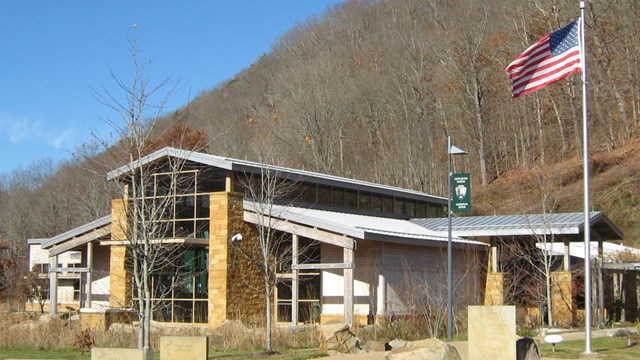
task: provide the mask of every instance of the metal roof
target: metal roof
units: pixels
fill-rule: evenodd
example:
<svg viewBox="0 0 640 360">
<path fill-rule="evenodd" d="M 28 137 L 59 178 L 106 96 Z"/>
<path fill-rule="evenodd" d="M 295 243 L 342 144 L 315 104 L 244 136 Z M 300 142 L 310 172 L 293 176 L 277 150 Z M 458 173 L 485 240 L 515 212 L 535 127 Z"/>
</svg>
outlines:
<svg viewBox="0 0 640 360">
<path fill-rule="evenodd" d="M 584 232 L 584 213 L 555 213 L 553 214 L 533 214 L 486 216 L 452 217 L 452 231 L 456 236 L 467 237 L 498 236 L 531 236 L 547 234 L 564 235 L 578 235 Z M 606 240 L 623 240 L 623 233 L 603 212 L 595 211 L 590 214 L 591 228 Z M 411 222 L 432 230 L 446 231 L 448 227 L 447 218 L 430 218 L 428 219 L 412 219 Z"/>
<path fill-rule="evenodd" d="M 166 157 L 172 157 L 232 171 L 258 173 L 265 169 L 276 171 L 286 177 L 296 181 L 305 181 L 327 185 L 336 185 L 341 187 L 399 196 L 442 204 L 446 204 L 446 198 L 430 195 L 422 192 L 384 185 L 353 179 L 307 171 L 230 158 L 173 148 L 166 147 L 144 157 L 130 164 L 122 166 L 108 173 L 107 178 L 113 180 L 128 173 L 136 167 L 156 161 Z"/>
<path fill-rule="evenodd" d="M 621 244 L 617 244 L 609 242 L 602 242 L 603 254 L 605 257 L 621 252 L 630 252 L 640 257 L 640 249 L 625 246 Z M 536 247 L 546 252 L 550 252 L 551 255 L 562 256 L 564 255 L 564 244 L 560 242 L 549 242 L 545 243 L 536 243 Z M 573 257 L 584 259 L 585 257 L 585 246 L 584 242 L 573 242 L 569 244 L 569 255 Z M 590 244 L 590 258 L 596 258 L 599 256 L 599 245 L 597 241 L 592 241 Z"/>
<path fill-rule="evenodd" d="M 98 219 L 80 226 L 58 235 L 49 239 L 45 239 L 42 243 L 42 248 L 47 249 L 66 241 L 70 240 L 76 237 L 108 225 L 111 226 L 111 214 L 106 216 Z"/>
<path fill-rule="evenodd" d="M 406 220 L 362 215 L 281 205 L 274 204 L 270 211 L 271 216 L 285 220 L 339 234 L 343 234 L 356 239 L 389 241 L 410 244 L 418 244 L 427 245 L 435 242 L 445 244 L 448 240 L 448 232 L 433 231 Z M 487 245 L 481 242 L 454 237 L 452 241 L 458 244 Z M 244 200 L 244 211 L 260 212 L 256 203 Z"/>
</svg>

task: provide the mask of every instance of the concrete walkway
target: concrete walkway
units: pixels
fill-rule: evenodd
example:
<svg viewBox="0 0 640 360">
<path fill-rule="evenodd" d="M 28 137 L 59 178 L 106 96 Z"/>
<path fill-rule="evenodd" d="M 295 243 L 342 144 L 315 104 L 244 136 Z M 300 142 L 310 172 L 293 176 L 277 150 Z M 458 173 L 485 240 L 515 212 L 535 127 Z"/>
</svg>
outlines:
<svg viewBox="0 0 640 360">
<path fill-rule="evenodd" d="M 385 360 L 385 352 L 368 352 L 370 353 L 354 354 L 347 354 L 331 356 L 322 358 L 322 359 L 333 360 Z M 585 331 L 562 331 L 553 333 L 561 335 L 565 341 L 581 340 L 585 339 Z M 462 360 L 468 360 L 469 358 L 467 341 L 456 341 L 448 343 L 456 348 Z M 614 329 L 592 330 L 592 338 L 611 336 L 620 328 Z M 540 344 L 544 344 L 544 335 L 539 336 L 534 337 Z M 542 359 L 551 360 L 555 360 L 554 358 L 549 356 L 550 354 L 545 354 Z M 629 330 L 637 332 L 637 328 L 625 328 Z"/>
</svg>

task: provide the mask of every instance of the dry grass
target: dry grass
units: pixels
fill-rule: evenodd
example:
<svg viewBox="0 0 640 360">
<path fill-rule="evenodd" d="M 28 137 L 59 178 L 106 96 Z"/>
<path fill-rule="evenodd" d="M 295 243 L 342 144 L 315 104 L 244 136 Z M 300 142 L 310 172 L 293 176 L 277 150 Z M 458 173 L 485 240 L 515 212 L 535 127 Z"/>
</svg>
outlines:
<svg viewBox="0 0 640 360">
<path fill-rule="evenodd" d="M 0 312 L 0 348 L 9 349 L 23 348 L 44 350 L 49 349 L 72 349 L 85 350 L 92 345 L 103 347 L 112 347 L 135 348 L 137 344 L 137 333 L 135 327 L 125 325 L 116 327 L 109 331 L 82 330 L 78 322 L 51 318 L 47 315 L 22 313 Z M 204 335 L 209 337 L 210 348 L 214 351 L 227 350 L 259 350 L 263 348 L 266 336 L 263 328 L 255 328 L 247 327 L 239 322 L 228 322 L 214 332 L 205 327 L 182 326 L 178 327 L 169 327 L 165 326 L 154 328 L 152 332 L 152 345 L 154 349 L 159 349 L 160 337 L 164 335 L 178 335 L 185 336 Z M 308 328 L 302 327 L 294 331 L 287 328 L 274 328 L 273 335 L 273 341 L 276 349 L 290 349 L 315 348 L 319 346 L 316 329 L 312 327 Z"/>
</svg>

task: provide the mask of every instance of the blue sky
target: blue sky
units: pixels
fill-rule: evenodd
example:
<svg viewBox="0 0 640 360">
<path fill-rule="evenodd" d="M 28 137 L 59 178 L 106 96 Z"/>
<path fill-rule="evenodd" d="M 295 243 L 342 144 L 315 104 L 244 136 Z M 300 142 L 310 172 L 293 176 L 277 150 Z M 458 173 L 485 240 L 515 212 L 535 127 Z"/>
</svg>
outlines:
<svg viewBox="0 0 640 360">
<path fill-rule="evenodd" d="M 104 135 L 110 128 L 103 119 L 118 119 L 114 112 L 96 101 L 95 91 L 101 92 L 105 89 L 117 93 L 116 85 L 110 73 L 125 81 L 132 78 L 132 67 L 128 40 L 137 38 L 141 60 L 150 61 L 150 75 L 152 82 L 169 77 L 179 79 L 179 86 L 167 105 L 167 112 L 178 109 L 199 94 L 216 86 L 256 62 L 262 54 L 268 53 L 279 38 L 296 25 L 303 24 L 310 16 L 321 16 L 340 0 L 217 0 L 135 1 L 131 0 L 97 1 L 71 1 L 1 0 L 0 8 L 0 174 L 6 174 L 17 168 L 25 168 L 37 161 L 48 159 L 59 161 L 69 159 L 74 148 L 92 139 L 92 131 Z"/>
</svg>

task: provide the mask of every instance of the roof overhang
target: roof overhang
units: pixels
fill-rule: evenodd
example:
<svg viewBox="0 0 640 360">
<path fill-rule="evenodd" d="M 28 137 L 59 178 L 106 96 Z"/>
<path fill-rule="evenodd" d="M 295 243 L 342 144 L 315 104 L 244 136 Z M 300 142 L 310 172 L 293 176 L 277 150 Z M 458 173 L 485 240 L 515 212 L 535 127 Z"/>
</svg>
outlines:
<svg viewBox="0 0 640 360">
<path fill-rule="evenodd" d="M 302 170 L 288 168 L 243 160 L 229 158 L 168 147 L 165 147 L 140 159 L 111 171 L 107 175 L 108 180 L 116 180 L 130 173 L 139 167 L 158 161 L 172 157 L 186 161 L 246 174 L 259 173 L 266 170 L 271 170 L 278 173 L 281 177 L 297 181 L 307 181 L 319 184 L 330 185 L 337 185 L 346 188 L 367 191 L 373 191 L 383 194 L 398 196 L 445 205 L 447 203 L 446 198 L 427 194 L 417 191 L 352 179 Z"/>
<path fill-rule="evenodd" d="M 443 246 L 448 242 L 447 232 L 436 232 L 425 229 L 406 220 L 344 213 L 281 205 L 260 204 L 249 201 L 244 201 L 245 221 L 260 225 L 268 226 L 302 236 L 344 247 L 351 247 L 345 242 L 345 238 L 357 240 L 385 241 L 409 245 L 432 246 Z M 486 243 L 454 237 L 451 242 L 457 246 L 470 245 L 486 248 Z M 310 229 L 315 232 L 313 236 L 301 234 L 303 228 Z M 294 225 L 298 227 L 293 232 Z"/>
<path fill-rule="evenodd" d="M 88 234 L 94 233 L 96 231 L 108 226 L 110 228 L 112 216 L 108 215 L 88 223 L 75 228 L 51 238 L 45 240 L 42 244 L 42 249 L 49 249 L 55 246 L 69 241 L 75 238 L 82 237 Z M 82 239 L 91 238 L 91 235 L 89 235 Z"/>
<path fill-rule="evenodd" d="M 519 236 L 538 237 L 548 235 L 561 235 L 573 241 L 581 241 L 584 233 L 584 213 L 556 213 L 554 214 L 541 214 L 482 216 L 456 217 L 452 218 L 452 231 L 454 235 L 462 237 L 496 237 Z M 591 212 L 590 218 L 593 240 L 603 240 L 614 241 L 623 239 L 623 233 L 603 212 Z M 412 219 L 411 221 L 431 230 L 446 231 L 448 226 L 446 217 L 435 219 Z"/>
<path fill-rule="evenodd" d="M 155 239 L 149 240 L 149 244 L 159 245 L 180 244 L 192 245 L 205 246 L 209 246 L 209 239 L 197 238 L 165 238 L 163 239 Z M 100 245 L 128 246 L 132 244 L 129 240 L 101 240 Z"/>
</svg>

